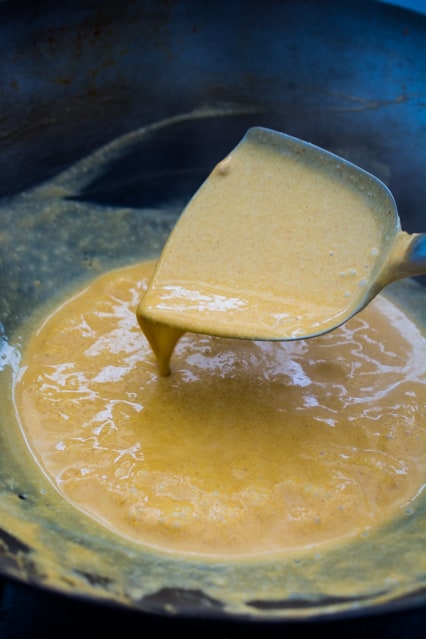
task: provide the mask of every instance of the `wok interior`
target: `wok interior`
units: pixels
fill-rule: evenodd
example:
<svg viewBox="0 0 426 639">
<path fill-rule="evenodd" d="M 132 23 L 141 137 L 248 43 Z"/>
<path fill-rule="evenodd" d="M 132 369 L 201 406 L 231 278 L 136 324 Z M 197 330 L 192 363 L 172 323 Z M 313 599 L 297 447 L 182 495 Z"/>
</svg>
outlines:
<svg viewBox="0 0 426 639">
<path fill-rule="evenodd" d="M 381 178 L 394 194 L 404 230 L 424 232 L 424 136 L 420 114 L 421 79 L 417 67 L 424 48 L 425 20 L 370 4 L 333 5 L 334 21 L 326 20 L 322 6 L 315 2 L 251 5 L 249 12 L 237 2 L 229 6 L 229 21 L 219 20 L 220 2 L 205 16 L 197 2 L 156 10 L 155 3 L 137 2 L 125 10 L 107 1 L 101 13 L 68 1 L 34 14 L 25 2 L 18 22 L 11 6 L 1 7 L 7 31 L 2 43 L 7 79 L 2 107 L 6 132 L 1 143 L 1 321 L 4 328 L 3 345 L 19 338 L 20 327 L 43 305 L 83 281 L 113 267 L 157 255 L 186 202 L 220 159 L 239 141 L 249 127 L 261 125 L 307 139 L 342 156 Z M 291 557 L 257 566 L 257 583 L 265 583 L 265 592 L 258 594 L 251 564 L 218 565 L 189 558 L 186 563 L 161 553 L 141 552 L 66 508 L 28 453 L 19 431 L 0 427 L 0 446 L 2 573 L 27 582 L 133 608 L 164 613 L 172 609 L 182 613 L 273 618 L 304 618 L 314 615 L 334 615 L 370 607 L 405 606 L 424 601 L 424 566 L 419 563 L 426 512 L 424 502 L 418 504 L 417 519 L 404 524 L 405 554 L 388 557 L 380 540 L 383 534 L 397 545 L 402 536 L 397 521 L 358 549 L 350 547 L 319 557 L 310 552 L 297 564 Z M 424 289 L 411 282 L 392 288 L 419 317 L 424 316 Z M 123 143 L 106 147 L 94 172 L 79 162 L 104 145 L 118 140 Z M 226 43 L 226 58 L 208 56 L 210 38 Z M 387 580 L 392 569 L 407 574 L 394 588 Z M 344 587 L 336 593 L 329 581 L 330 571 L 339 576 Z M 312 582 L 300 567 L 304 562 L 315 568 Z M 389 55 L 401 61 L 389 77 Z M 247 39 L 235 38 L 233 17 Z M 412 37 L 401 40 L 401 18 Z M 401 88 L 409 79 L 411 91 L 401 100 Z M 9 396 L 3 411 L 14 411 Z M 353 38 L 355 33 L 366 33 L 366 39 Z M 378 87 L 377 76 L 387 79 Z M 376 47 L 379 32 L 383 47 Z"/>
</svg>

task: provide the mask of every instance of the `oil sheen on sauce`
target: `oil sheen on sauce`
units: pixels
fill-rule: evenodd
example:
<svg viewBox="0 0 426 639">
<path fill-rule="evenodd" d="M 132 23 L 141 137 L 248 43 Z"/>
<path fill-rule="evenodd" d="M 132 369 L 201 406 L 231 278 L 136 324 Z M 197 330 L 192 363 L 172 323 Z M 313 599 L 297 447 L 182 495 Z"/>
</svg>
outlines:
<svg viewBox="0 0 426 639">
<path fill-rule="evenodd" d="M 335 170 L 300 157 L 298 153 L 280 152 L 248 137 L 224 160 L 219 163 L 189 203 L 168 239 L 148 289 L 137 310 L 138 319 L 158 358 L 161 374 L 167 374 L 174 346 L 184 331 L 252 339 L 291 339 L 320 334 L 339 324 L 356 310 L 369 281 L 378 273 L 387 230 L 386 222 L 378 223 L 378 211 L 382 212 L 373 187 L 367 189 Z"/>
<path fill-rule="evenodd" d="M 147 288 L 155 263 L 145 262 L 102 275 L 51 312 L 27 343 L 14 389 L 16 411 L 28 444 L 44 472 L 69 502 L 122 536 L 142 544 L 174 552 L 233 557 L 286 552 L 360 536 L 404 512 L 425 483 L 425 338 L 411 318 L 381 294 L 364 311 L 336 330 L 313 339 L 281 342 L 236 340 L 186 332 L 176 345 L 172 376 L 161 377 L 154 354 L 136 319 L 136 309 Z"/>
</svg>

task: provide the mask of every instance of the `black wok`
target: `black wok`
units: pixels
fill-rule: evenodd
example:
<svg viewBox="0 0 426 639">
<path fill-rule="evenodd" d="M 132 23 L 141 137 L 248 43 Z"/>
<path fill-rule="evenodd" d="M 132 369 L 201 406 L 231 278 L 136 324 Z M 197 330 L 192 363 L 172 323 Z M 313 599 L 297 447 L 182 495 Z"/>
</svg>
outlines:
<svg viewBox="0 0 426 639">
<path fill-rule="evenodd" d="M 384 180 L 395 196 L 403 228 L 409 232 L 426 232 L 426 134 L 425 97 L 426 17 L 373 2 L 325 0 L 243 2 L 69 1 L 60 2 L 1 2 L 0 7 L 1 98 L 0 103 L 0 341 L 5 360 L 11 344 L 19 344 L 19 330 L 38 308 L 62 292 L 107 269 L 158 254 L 181 209 L 218 160 L 235 145 L 250 126 L 262 125 L 289 133 L 344 156 Z M 420 503 L 417 524 L 378 532 L 368 551 L 350 546 L 323 560 L 315 582 L 303 584 L 303 563 L 237 564 L 233 566 L 193 558 L 183 562 L 163 553 L 146 552 L 126 543 L 67 507 L 28 454 L 18 429 L 6 428 L 6 414 L 12 411 L 11 397 L 4 397 L 0 417 L 0 574 L 27 584 L 128 609 L 174 616 L 272 620 L 301 620 L 356 615 L 425 605 L 426 599 L 426 568 L 418 550 L 424 545 L 425 502 Z M 359 585 L 343 594 L 324 584 L 327 570 L 335 568 Z M 380 555 L 382 534 L 407 538 L 404 556 Z M 405 293 L 414 312 L 425 315 L 424 282 L 420 277 Z M 394 584 L 391 579 L 394 563 L 406 562 L 407 580 Z M 371 559 L 377 562 L 375 581 L 369 577 Z M 55 214 L 56 201 L 66 202 Z M 408 574 L 417 565 L 415 580 Z M 36 192 L 38 205 L 30 206 Z M 9 375 L 7 364 L 0 374 Z"/>
</svg>

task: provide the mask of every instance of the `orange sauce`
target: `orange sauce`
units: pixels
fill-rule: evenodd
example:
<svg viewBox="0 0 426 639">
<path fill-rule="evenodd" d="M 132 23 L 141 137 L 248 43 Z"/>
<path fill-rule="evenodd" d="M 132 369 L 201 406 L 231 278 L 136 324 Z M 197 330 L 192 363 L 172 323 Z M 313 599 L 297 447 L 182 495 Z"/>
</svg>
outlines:
<svg viewBox="0 0 426 639">
<path fill-rule="evenodd" d="M 173 551 L 237 557 L 291 551 L 368 533 L 406 508 L 425 483 L 425 383 L 424 368 L 426 341 L 414 323 L 390 301 L 381 295 L 362 312 L 337 330 L 310 340 L 272 342 L 226 339 L 187 332 L 176 345 L 172 376 L 161 378 L 150 346 L 138 325 L 135 312 L 152 276 L 153 261 L 104 274 L 52 312 L 27 343 L 14 391 L 16 411 L 29 446 L 47 476 L 68 501 L 115 532 L 137 542 Z"/>
</svg>

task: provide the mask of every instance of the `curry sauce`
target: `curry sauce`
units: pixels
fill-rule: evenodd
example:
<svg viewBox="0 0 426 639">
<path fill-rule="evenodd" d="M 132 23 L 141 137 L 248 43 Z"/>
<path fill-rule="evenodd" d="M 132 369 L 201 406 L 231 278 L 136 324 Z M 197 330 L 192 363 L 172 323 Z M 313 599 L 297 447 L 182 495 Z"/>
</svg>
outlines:
<svg viewBox="0 0 426 639">
<path fill-rule="evenodd" d="M 27 342 L 14 390 L 16 409 L 24 435 L 41 468 L 69 502 L 117 533 L 139 543 L 176 552 L 233 557 L 292 551 L 363 535 L 406 509 L 425 483 L 425 362 L 426 340 L 413 320 L 382 294 L 363 311 L 335 331 L 312 339 L 284 342 L 225 339 L 186 331 L 176 346 L 172 376 L 161 377 L 153 351 L 136 321 L 136 309 L 149 284 L 156 263 L 146 262 L 104 274 L 53 310 Z"/>
</svg>

